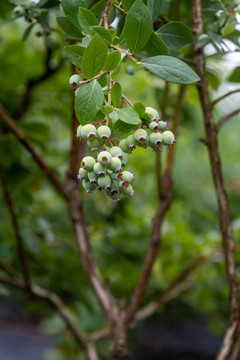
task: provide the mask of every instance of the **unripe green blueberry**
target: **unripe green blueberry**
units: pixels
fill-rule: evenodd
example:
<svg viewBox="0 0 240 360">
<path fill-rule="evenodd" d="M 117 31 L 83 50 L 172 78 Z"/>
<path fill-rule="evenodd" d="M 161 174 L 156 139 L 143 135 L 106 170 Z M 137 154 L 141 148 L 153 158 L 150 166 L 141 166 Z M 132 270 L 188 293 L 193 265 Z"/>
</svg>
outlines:
<svg viewBox="0 0 240 360">
<path fill-rule="evenodd" d="M 154 121 L 149 124 L 149 129 L 152 131 L 158 131 L 160 128 L 157 122 Z"/>
<path fill-rule="evenodd" d="M 122 157 L 122 150 L 121 148 L 117 146 L 113 146 L 109 151 L 112 156 L 112 157 L 116 157 L 120 159 L 121 161 Z"/>
<path fill-rule="evenodd" d="M 98 156 L 98 162 L 103 165 L 107 165 L 111 162 L 112 158 L 111 154 L 107 151 L 103 151 L 99 153 Z"/>
<path fill-rule="evenodd" d="M 108 195 L 114 203 L 115 202 L 116 202 L 120 200 L 120 196 L 119 198 L 120 194 L 121 193 L 114 193 L 112 196 L 109 192 Z"/>
<path fill-rule="evenodd" d="M 90 124 L 87 124 L 83 126 L 81 130 L 81 134 L 82 138 L 87 139 L 91 139 L 95 138 L 96 134 L 96 127 L 94 125 Z"/>
<path fill-rule="evenodd" d="M 128 160 L 128 156 L 127 153 L 123 152 L 122 165 L 123 166 L 125 166 Z"/>
<path fill-rule="evenodd" d="M 119 147 L 121 148 L 123 152 L 127 153 L 131 153 L 131 151 L 127 142 L 127 139 L 122 139 L 119 143 Z"/>
<path fill-rule="evenodd" d="M 80 168 L 79 171 L 78 175 L 78 179 L 83 180 L 83 179 L 87 179 L 88 177 L 88 171 L 83 168 Z"/>
<path fill-rule="evenodd" d="M 13 15 L 16 17 L 20 17 L 25 15 L 25 9 L 21 6 L 16 6 L 13 10 Z"/>
<path fill-rule="evenodd" d="M 113 172 L 110 173 L 110 177 L 113 181 L 118 179 L 119 173 L 113 171 Z"/>
<path fill-rule="evenodd" d="M 26 8 L 29 10 L 36 6 L 36 3 L 33 1 L 28 1 L 30 2 L 26 3 Z"/>
<path fill-rule="evenodd" d="M 130 149 L 131 150 L 135 149 L 137 144 L 137 142 L 134 136 L 135 135 L 129 135 L 126 140 L 127 140 L 127 143 Z"/>
<path fill-rule="evenodd" d="M 145 110 L 145 114 L 146 112 L 149 116 L 150 117 L 150 121 L 151 121 L 155 120 L 159 118 L 159 114 L 158 114 L 157 110 L 153 109 L 155 108 L 150 107 L 146 107 Z"/>
<path fill-rule="evenodd" d="M 87 140 L 87 145 L 90 147 L 91 151 L 96 151 L 100 149 L 101 144 L 99 139 L 95 138 L 96 139 L 91 139 Z"/>
<path fill-rule="evenodd" d="M 88 171 L 88 178 L 91 184 L 92 183 L 97 183 L 97 175 L 94 171 L 90 171 L 89 173 Z"/>
<path fill-rule="evenodd" d="M 118 194 L 119 197 L 120 193 L 120 192 L 118 187 L 114 185 L 112 185 L 108 192 L 110 196 L 112 196 L 116 194 Z"/>
<path fill-rule="evenodd" d="M 100 126 L 97 130 L 97 136 L 103 140 L 106 140 L 110 138 L 111 134 L 111 130 L 108 126 L 104 125 L 102 126 Z"/>
<path fill-rule="evenodd" d="M 159 122 L 158 120 L 158 123 L 160 130 L 164 130 L 167 129 L 168 125 L 168 121 L 164 121 L 160 120 Z"/>
<path fill-rule="evenodd" d="M 105 189 L 105 190 L 110 189 L 112 182 L 112 180 L 108 174 L 106 174 L 98 178 L 97 183 L 99 187 Z"/>
<path fill-rule="evenodd" d="M 83 158 L 80 164 L 81 167 L 88 171 L 92 171 L 94 166 L 96 162 L 96 161 L 93 157 L 89 156 L 87 156 Z"/>
<path fill-rule="evenodd" d="M 91 193 L 96 189 L 96 185 L 92 183 L 89 182 L 91 181 L 84 179 L 82 184 L 87 193 Z"/>
<path fill-rule="evenodd" d="M 134 137 L 137 142 L 141 144 L 146 144 L 148 134 L 147 134 L 146 130 L 142 129 L 139 129 L 134 133 Z"/>
<path fill-rule="evenodd" d="M 134 66 L 130 65 L 131 66 L 127 66 L 126 69 L 127 74 L 132 75 L 134 75 L 136 71 L 136 68 Z"/>
<path fill-rule="evenodd" d="M 95 164 L 93 168 L 93 171 L 98 175 L 96 176 L 101 176 L 106 174 L 107 170 L 107 167 L 103 165 L 98 162 L 96 163 Z"/>
<path fill-rule="evenodd" d="M 127 181 L 128 183 L 134 181 L 135 181 L 135 174 L 132 173 L 128 171 L 123 171 L 120 176 L 120 179 L 125 182 Z"/>
<path fill-rule="evenodd" d="M 162 143 L 167 146 L 172 145 L 175 140 L 174 134 L 170 131 L 165 131 L 164 133 L 163 131 L 162 138 Z"/>
<path fill-rule="evenodd" d="M 81 135 L 81 130 L 83 126 L 81 125 L 79 125 L 77 129 L 77 137 L 79 138 L 83 137 Z"/>
<path fill-rule="evenodd" d="M 122 165 L 121 160 L 117 157 L 112 157 L 112 159 L 109 165 L 108 164 L 108 168 L 112 171 L 118 171 L 120 170 Z"/>
<path fill-rule="evenodd" d="M 158 148 L 161 148 L 161 146 L 163 138 L 161 133 L 159 132 L 155 133 L 151 133 L 149 136 L 149 143 L 150 145 L 154 150 Z"/>
<path fill-rule="evenodd" d="M 70 77 L 69 82 L 69 83 L 74 89 L 78 88 L 79 84 L 80 86 L 80 81 L 82 80 L 81 76 L 78 74 L 74 74 Z"/>
<path fill-rule="evenodd" d="M 123 195 L 130 196 L 130 197 L 134 195 L 134 191 L 132 185 L 130 184 L 129 183 L 128 187 L 125 187 L 121 189 L 121 192 Z"/>
</svg>

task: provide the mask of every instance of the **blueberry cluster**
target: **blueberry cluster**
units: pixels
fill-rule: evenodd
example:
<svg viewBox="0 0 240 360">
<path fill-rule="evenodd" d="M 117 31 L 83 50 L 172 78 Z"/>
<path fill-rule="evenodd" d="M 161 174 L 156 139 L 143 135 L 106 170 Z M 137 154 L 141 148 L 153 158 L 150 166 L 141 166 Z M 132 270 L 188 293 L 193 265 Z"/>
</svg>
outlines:
<svg viewBox="0 0 240 360">
<path fill-rule="evenodd" d="M 108 196 L 114 201 L 118 201 L 121 195 L 130 196 L 134 194 L 132 183 L 136 178 L 131 172 L 123 170 L 128 160 L 128 155 L 138 146 L 146 148 L 148 145 L 155 151 L 160 151 L 162 145 L 169 146 L 175 142 L 174 134 L 167 130 L 167 122 L 161 121 L 157 112 L 154 108 L 146 107 L 145 117 L 142 121 L 142 125 L 126 138 L 120 140 L 116 147 L 111 138 L 111 129 L 107 125 L 97 124 L 97 126 L 91 124 L 79 125 L 77 129 L 77 137 L 87 140 L 87 144 L 91 152 L 97 152 L 96 157 L 86 156 L 81 160 L 78 177 L 82 182 L 82 184 L 87 193 L 91 193 L 96 189 L 105 190 Z M 108 143 L 111 147 L 107 146 Z"/>
</svg>

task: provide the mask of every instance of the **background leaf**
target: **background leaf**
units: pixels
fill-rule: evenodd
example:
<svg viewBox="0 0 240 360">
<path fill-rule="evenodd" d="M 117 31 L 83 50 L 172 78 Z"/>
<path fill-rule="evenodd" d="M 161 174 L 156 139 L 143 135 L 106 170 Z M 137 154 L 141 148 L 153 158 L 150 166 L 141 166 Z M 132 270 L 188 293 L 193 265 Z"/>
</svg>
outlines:
<svg viewBox="0 0 240 360">
<path fill-rule="evenodd" d="M 184 23 L 175 21 L 176 22 L 171 22 L 161 27 L 157 31 L 157 33 L 162 39 L 170 49 L 178 49 L 183 46 L 193 41 L 193 36 L 191 31 Z"/>
<path fill-rule="evenodd" d="M 78 11 L 79 7 L 86 7 L 86 3 L 85 0 L 62 0 L 62 5 L 64 12 L 65 13 L 69 20 L 75 27 L 80 29 L 79 23 L 78 20 Z"/>
<path fill-rule="evenodd" d="M 238 67 L 236 67 L 232 73 L 231 73 L 227 79 L 227 81 L 232 82 L 240 82 L 240 66 Z"/>
<path fill-rule="evenodd" d="M 102 106 L 104 98 L 103 92 L 101 87 L 98 82 L 95 80 L 88 83 L 81 85 L 76 93 L 75 104 L 74 106 L 76 115 L 79 122 L 83 125 L 88 123 L 92 121 Z"/>
</svg>

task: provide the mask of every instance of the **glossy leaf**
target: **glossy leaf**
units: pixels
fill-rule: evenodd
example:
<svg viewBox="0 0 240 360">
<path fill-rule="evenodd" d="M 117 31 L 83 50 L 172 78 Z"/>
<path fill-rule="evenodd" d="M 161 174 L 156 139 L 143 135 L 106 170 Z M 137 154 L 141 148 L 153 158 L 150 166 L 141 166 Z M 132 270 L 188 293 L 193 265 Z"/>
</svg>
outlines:
<svg viewBox="0 0 240 360">
<path fill-rule="evenodd" d="M 117 82 L 112 85 L 111 93 L 111 97 L 112 103 L 114 107 L 119 107 L 121 106 L 122 92 L 121 85 Z"/>
<path fill-rule="evenodd" d="M 163 26 L 158 30 L 157 29 L 157 34 L 160 36 L 167 46 L 171 49 L 178 49 L 183 46 L 193 41 L 193 36 L 191 31 L 184 23 L 175 21 L 176 22 L 171 22 Z"/>
<path fill-rule="evenodd" d="M 76 94 L 74 107 L 77 118 L 79 122 L 83 125 L 88 123 L 92 121 L 102 106 L 104 98 L 103 92 L 101 87 L 98 82 L 95 80 L 88 83 L 81 85 L 78 90 Z"/>
<path fill-rule="evenodd" d="M 73 37 L 78 38 L 82 38 L 82 35 L 80 29 L 75 27 L 69 20 L 67 17 L 61 16 L 62 17 L 57 17 L 57 21 L 59 25 L 65 33 Z"/>
<path fill-rule="evenodd" d="M 91 30 L 94 34 L 97 33 L 108 45 L 112 43 L 112 37 L 109 31 L 103 27 L 101 26 L 93 26 L 92 25 Z"/>
<path fill-rule="evenodd" d="M 86 49 L 83 47 L 79 45 L 67 45 L 69 46 L 65 46 L 65 48 L 64 48 L 67 55 L 67 56 L 72 63 L 73 64 L 77 67 L 80 68 L 81 66 L 82 57 Z"/>
<path fill-rule="evenodd" d="M 138 113 L 132 108 L 128 107 L 130 108 L 125 108 L 119 109 L 117 110 L 119 119 L 125 123 L 132 125 L 137 125 L 139 122 L 140 121 Z"/>
<path fill-rule="evenodd" d="M 151 35 L 152 31 L 152 20 L 150 12 L 146 5 L 141 0 L 137 0 L 131 8 L 126 18 L 125 22 L 124 33 L 125 40 L 128 46 L 131 53 L 133 53 L 141 49 L 145 46 L 149 39 Z"/>
<path fill-rule="evenodd" d="M 153 31 L 149 40 L 145 46 L 144 49 L 150 56 L 165 55 L 169 55 L 169 52 L 167 47 L 162 39 L 154 32 Z"/>
<path fill-rule="evenodd" d="M 190 84 L 200 80 L 197 74 L 186 64 L 182 61 L 176 58 L 170 56 L 166 56 L 162 55 L 163 56 L 159 56 L 151 57 L 147 59 L 142 61 L 143 67 L 159 77 L 164 80 L 175 83 L 182 84 Z"/>
<path fill-rule="evenodd" d="M 86 7 L 86 1 L 84 0 L 62 0 L 62 6 L 65 14 L 68 18 L 71 23 L 77 28 L 80 28 L 78 20 L 78 11 L 79 7 Z"/>
<path fill-rule="evenodd" d="M 90 34 L 91 30 L 91 26 L 99 25 L 95 15 L 89 10 L 83 7 L 80 7 L 78 11 L 78 20 L 81 28 L 82 28 L 85 33 Z"/>
<path fill-rule="evenodd" d="M 108 54 L 106 65 L 105 64 L 104 70 L 108 72 L 110 71 L 114 71 L 117 67 L 119 64 L 121 60 L 121 55 L 120 51 L 116 50 Z"/>
<path fill-rule="evenodd" d="M 106 63 L 108 55 L 108 52 L 106 43 L 96 34 L 95 34 L 84 53 L 81 64 L 81 67 L 83 75 L 86 79 L 91 79 L 95 76 L 100 73 L 103 69 Z"/>
</svg>

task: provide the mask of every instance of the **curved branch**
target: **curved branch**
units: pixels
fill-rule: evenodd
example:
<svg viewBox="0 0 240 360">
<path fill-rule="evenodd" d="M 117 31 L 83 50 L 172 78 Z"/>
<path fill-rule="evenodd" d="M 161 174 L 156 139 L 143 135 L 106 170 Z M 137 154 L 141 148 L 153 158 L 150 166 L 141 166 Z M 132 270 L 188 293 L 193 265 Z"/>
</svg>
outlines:
<svg viewBox="0 0 240 360">
<path fill-rule="evenodd" d="M 227 97 L 238 92 L 240 92 L 240 89 L 236 89 L 236 90 L 231 91 L 223 95 L 216 99 L 211 102 L 211 107 L 214 107 L 217 103 L 221 101 Z"/>
<path fill-rule="evenodd" d="M 29 153 L 54 186 L 64 198 L 67 198 L 67 194 L 63 185 L 58 178 L 51 169 L 47 166 L 38 153 L 37 153 L 23 133 L 17 126 L 14 121 L 8 114 L 1 104 L 0 105 L 0 117 L 8 127 L 11 132 L 15 135 L 18 140 L 26 149 Z"/>
<path fill-rule="evenodd" d="M 238 114 L 240 112 L 240 108 L 238 108 L 220 119 L 216 125 L 216 127 L 217 133 L 225 123 L 234 116 Z"/>
</svg>

